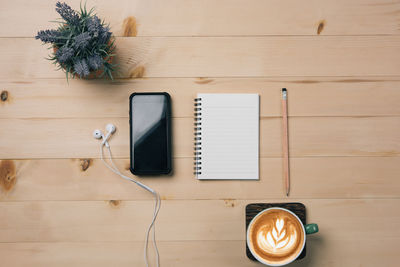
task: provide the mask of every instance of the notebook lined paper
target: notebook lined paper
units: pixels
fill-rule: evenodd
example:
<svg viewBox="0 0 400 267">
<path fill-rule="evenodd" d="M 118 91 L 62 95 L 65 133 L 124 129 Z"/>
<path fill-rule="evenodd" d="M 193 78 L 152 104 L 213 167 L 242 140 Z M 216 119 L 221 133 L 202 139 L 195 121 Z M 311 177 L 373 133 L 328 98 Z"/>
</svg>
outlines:
<svg viewBox="0 0 400 267">
<path fill-rule="evenodd" d="M 259 179 L 259 98 L 258 94 L 198 94 L 195 103 L 195 174 L 198 179 Z"/>
</svg>

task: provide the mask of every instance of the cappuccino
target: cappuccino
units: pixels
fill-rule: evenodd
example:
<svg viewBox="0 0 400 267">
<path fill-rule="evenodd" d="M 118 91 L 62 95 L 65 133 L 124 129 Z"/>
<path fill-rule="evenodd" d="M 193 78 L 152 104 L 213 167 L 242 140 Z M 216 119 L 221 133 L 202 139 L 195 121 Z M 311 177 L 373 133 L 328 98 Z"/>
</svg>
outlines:
<svg viewBox="0 0 400 267">
<path fill-rule="evenodd" d="M 253 219 L 248 228 L 248 246 L 254 256 L 260 261 L 266 264 L 278 266 L 292 262 L 302 252 L 305 241 L 305 234 L 303 226 L 299 219 L 293 214 L 283 209 L 275 208 L 271 208 L 262 212 Z"/>
</svg>

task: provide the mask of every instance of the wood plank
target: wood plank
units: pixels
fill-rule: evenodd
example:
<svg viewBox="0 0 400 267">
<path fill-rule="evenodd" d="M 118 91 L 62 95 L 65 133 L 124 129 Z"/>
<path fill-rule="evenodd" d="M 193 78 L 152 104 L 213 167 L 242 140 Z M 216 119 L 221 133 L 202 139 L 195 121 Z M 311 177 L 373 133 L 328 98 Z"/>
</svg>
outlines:
<svg viewBox="0 0 400 267">
<path fill-rule="evenodd" d="M 146 77 L 243 77 L 288 76 L 387 76 L 400 75 L 400 36 L 358 36 L 354 37 L 340 36 L 325 36 L 321 37 L 301 36 L 272 36 L 268 37 L 163 37 L 117 38 L 115 63 L 119 64 L 119 76 L 124 78 L 141 76 Z M 51 51 L 32 38 L 0 38 L 0 70 L 0 79 L 9 79 L 60 78 L 66 76 L 60 71 L 55 71 L 56 67 L 45 59 Z"/>
<path fill-rule="evenodd" d="M 29 243 L 0 243 L 0 257 L 4 265 L 12 267 L 65 267 L 69 266 L 84 267 L 101 267 L 118 266 L 122 267 L 135 266 L 144 266 L 143 255 L 143 242 L 123 242 L 69 243 L 65 242 L 49 243 Z M 397 245 L 398 239 L 385 239 L 385 246 L 376 242 L 361 242 L 357 240 L 341 239 L 327 240 L 321 235 L 308 236 L 307 257 L 292 264 L 293 267 L 319 266 L 323 267 L 340 266 L 360 266 L 371 267 L 380 266 L 395 267 L 399 264 L 397 258 L 398 252 Z M 174 242 L 167 241 L 158 243 L 161 256 L 161 266 L 173 267 L 188 266 L 198 267 L 209 266 L 218 266 L 222 267 L 241 266 L 255 267 L 261 264 L 248 260 L 244 253 L 245 245 L 244 241 L 178 241 Z"/>
<path fill-rule="evenodd" d="M 127 118 L 114 118 L 113 120 L 100 118 L 67 119 L 1 119 L 2 130 L 0 146 L 0 159 L 53 158 L 99 158 L 99 142 L 93 138 L 92 133 L 94 129 L 102 129 L 108 122 L 113 122 L 118 129 L 111 140 L 113 153 L 116 158 L 129 158 L 129 124 Z M 291 157 L 318 156 L 398 156 L 400 152 L 400 138 L 397 134 L 400 130 L 400 117 L 294 117 L 289 119 L 289 129 L 290 153 Z M 260 157 L 281 157 L 281 118 L 266 118 L 260 119 Z M 175 157 L 193 157 L 193 118 L 174 118 L 173 123 L 173 152 Z"/>
<path fill-rule="evenodd" d="M 0 202 L 0 214 L 4 214 L 0 223 L 0 242 L 121 242 L 144 241 L 145 230 L 152 217 L 153 200 L 146 201 L 66 201 Z M 326 241 L 333 240 L 357 240 L 361 242 L 372 242 L 383 243 L 387 240 L 400 240 L 400 234 L 397 230 L 400 226 L 400 212 L 397 207 L 400 203 L 400 199 L 380 199 L 362 200 L 340 199 L 311 199 L 302 201 L 308 208 L 308 222 L 315 222 L 319 224 L 321 231 L 320 237 Z M 282 202 L 285 198 L 280 199 L 268 199 L 251 201 L 247 200 L 171 200 L 163 201 L 157 222 L 157 236 L 159 241 L 230 240 L 245 240 L 245 206 L 252 202 Z"/>
<path fill-rule="evenodd" d="M 231 35 L 337 35 L 382 34 L 399 34 L 398 17 L 400 5 L 397 1 L 351 0 L 325 0 L 317 1 L 275 0 L 269 1 L 255 0 L 249 5 L 247 1 L 243 0 L 230 1 L 226 0 L 215 1 L 177 0 L 167 2 L 160 0 L 143 1 L 135 0 L 122 0 L 117 4 L 104 0 L 89 1 L 87 7 L 95 6 L 99 15 L 111 24 L 112 29 L 117 36 L 122 36 L 127 28 L 139 36 L 212 36 Z M 16 1 L 3 1 L 0 13 L 1 37 L 24 37 L 31 36 L 41 29 L 54 28 L 54 23 L 49 23 L 59 16 L 54 10 L 55 1 L 44 1 L 38 0 L 28 1 L 18 0 Z M 131 16 L 135 16 L 136 23 L 129 27 L 125 27 L 124 20 Z M 67 2 L 75 9 L 79 9 L 80 0 L 72 0 Z M 20 23 L 28 18 L 30 23 Z"/>
<path fill-rule="evenodd" d="M 106 199 L 125 200 L 149 200 L 152 196 L 140 188 L 120 178 L 107 170 L 100 160 L 86 159 L 54 159 L 52 160 L 15 160 L 15 175 L 11 175 L 14 181 L 7 183 L 7 187 L 0 187 L 0 200 L 5 201 L 69 200 L 102 200 Z M 400 171 L 400 157 L 332 157 L 318 158 L 291 158 L 291 190 L 290 198 L 400 198 L 400 181 L 397 176 Z M 284 196 L 284 190 L 282 174 L 282 163 L 280 158 L 260 158 L 260 181 L 199 181 L 193 177 L 193 163 L 191 158 L 179 158 L 174 161 L 174 174 L 170 177 L 159 177 L 135 178 L 157 190 L 163 199 L 261 199 L 266 197 L 279 198 Z M 118 159 L 115 164 L 127 175 L 133 177 L 129 171 L 129 159 Z M 0 164 L 0 173 L 13 173 L 10 169 L 10 164 L 4 166 Z"/>
<path fill-rule="evenodd" d="M 54 1 L 15 1 L 2 2 L 0 12 L 0 92 L 8 91 L 7 99 L 0 101 L 0 159 L 10 158 L 14 160 L 0 160 L 0 266 L 143 266 L 144 232 L 151 218 L 153 201 L 147 192 L 111 174 L 98 159 L 99 143 L 90 136 L 95 127 L 102 129 L 108 121 L 115 123 L 119 129 L 111 141 L 118 166 L 129 175 L 128 95 L 135 91 L 169 91 L 174 100 L 174 174 L 168 177 L 137 178 L 160 192 L 163 199 L 157 230 L 163 266 L 259 266 L 247 259 L 244 252 L 245 244 L 244 210 L 247 203 L 301 201 L 307 206 L 309 222 L 318 222 L 321 232 L 308 239 L 308 257 L 292 266 L 397 266 L 400 219 L 399 143 L 400 113 L 399 99 L 400 55 L 399 0 L 328 0 L 300 2 L 295 0 L 255 0 L 250 4 L 243 0 L 173 0 L 167 3 L 161 0 L 122 0 L 117 3 L 104 0 L 89 0 L 88 6 L 97 6 L 100 16 L 109 21 L 117 38 L 119 73 L 115 82 L 99 80 L 65 82 L 63 73 L 54 71 L 53 65 L 43 59 L 49 51 L 33 38 L 37 30 L 53 26 L 46 21 L 55 19 Z M 260 147 L 260 181 L 197 181 L 192 174 L 193 136 L 192 99 L 197 92 L 245 92 L 261 94 Z M 289 87 L 292 195 L 284 199 L 281 154 L 280 87 Z M 125 31 L 136 32 L 138 37 L 122 37 Z M 72 7 L 78 7 L 81 0 L 71 0 Z M 123 22 L 132 15 L 130 28 Z"/>
<path fill-rule="evenodd" d="M 289 113 L 290 117 L 299 116 L 400 116 L 400 89 L 400 77 L 394 77 L 287 77 L 281 78 L 202 78 L 158 78 L 123 80 L 108 82 L 93 80 L 82 82 L 77 80 L 49 79 L 6 81 L 0 81 L 0 90 L 7 91 L 8 100 L 0 102 L 0 118 L 93 118 L 112 118 L 117 117 L 128 118 L 128 96 L 133 92 L 166 91 L 172 96 L 174 117 L 193 117 L 193 99 L 198 92 L 211 93 L 260 93 L 260 117 L 275 117 L 281 115 L 280 98 L 280 88 L 287 87 L 289 91 Z"/>
</svg>

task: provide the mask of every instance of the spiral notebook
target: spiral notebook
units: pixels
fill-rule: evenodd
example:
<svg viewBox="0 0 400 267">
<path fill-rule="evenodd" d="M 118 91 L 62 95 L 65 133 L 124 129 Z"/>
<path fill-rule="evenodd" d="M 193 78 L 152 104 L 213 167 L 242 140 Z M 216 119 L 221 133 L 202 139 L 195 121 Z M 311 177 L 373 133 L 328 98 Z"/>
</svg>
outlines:
<svg viewBox="0 0 400 267">
<path fill-rule="evenodd" d="M 255 180 L 259 179 L 259 94 L 198 94 L 194 104 L 195 108 L 195 119 L 194 168 L 194 174 L 199 179 L 232 179 Z"/>
</svg>

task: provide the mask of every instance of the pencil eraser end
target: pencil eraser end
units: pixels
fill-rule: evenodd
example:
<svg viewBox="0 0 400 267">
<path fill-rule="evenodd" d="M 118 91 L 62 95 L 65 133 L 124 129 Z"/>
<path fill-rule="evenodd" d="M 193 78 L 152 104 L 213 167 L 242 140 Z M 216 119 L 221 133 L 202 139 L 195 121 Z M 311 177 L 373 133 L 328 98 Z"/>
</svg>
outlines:
<svg viewBox="0 0 400 267">
<path fill-rule="evenodd" d="M 287 92 L 286 88 L 282 88 L 282 96 L 285 101 L 287 98 Z"/>
</svg>

